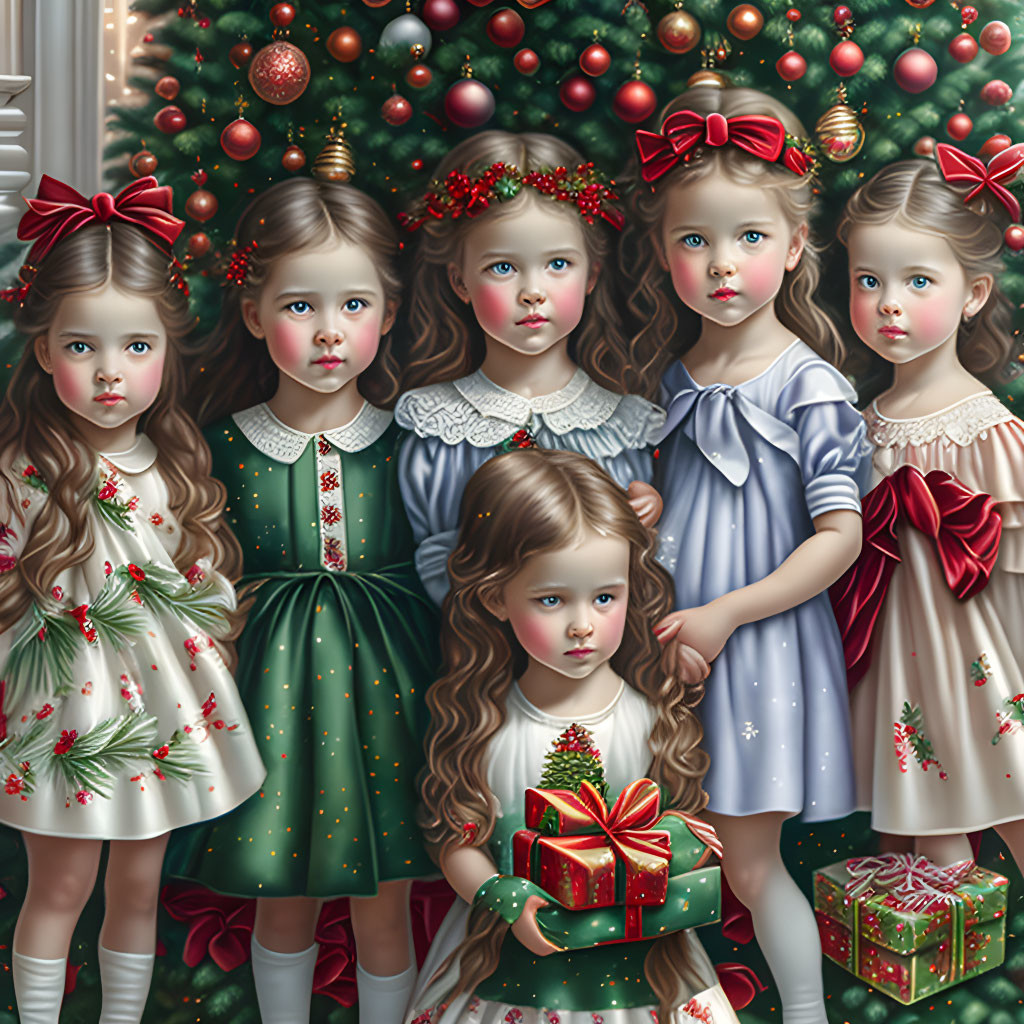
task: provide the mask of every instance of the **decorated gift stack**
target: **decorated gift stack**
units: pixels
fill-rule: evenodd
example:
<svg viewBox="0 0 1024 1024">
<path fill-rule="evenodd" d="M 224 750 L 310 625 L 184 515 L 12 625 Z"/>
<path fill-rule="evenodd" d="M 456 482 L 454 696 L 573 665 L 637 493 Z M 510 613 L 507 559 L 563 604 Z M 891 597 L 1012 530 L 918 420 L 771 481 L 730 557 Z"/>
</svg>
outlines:
<svg viewBox="0 0 1024 1024">
<path fill-rule="evenodd" d="M 885 854 L 839 862 L 818 870 L 814 878 L 814 904 L 825 955 L 881 992 L 907 1005 L 1002 965 L 1005 953 L 1008 878 L 977 866 L 970 860 L 942 868 L 911 854 Z"/>
<path fill-rule="evenodd" d="M 721 847 L 713 828 L 693 817 L 672 811 L 660 812 L 660 788 L 650 779 L 639 779 L 625 788 L 609 810 L 604 798 L 607 788 L 599 754 L 587 729 L 573 724 L 555 742 L 548 756 L 541 787 L 526 790 L 525 827 L 512 835 L 514 873 L 535 883 L 557 902 L 537 912 L 538 925 L 551 940 L 566 948 L 580 948 L 648 938 L 720 920 L 720 867 Z"/>
</svg>

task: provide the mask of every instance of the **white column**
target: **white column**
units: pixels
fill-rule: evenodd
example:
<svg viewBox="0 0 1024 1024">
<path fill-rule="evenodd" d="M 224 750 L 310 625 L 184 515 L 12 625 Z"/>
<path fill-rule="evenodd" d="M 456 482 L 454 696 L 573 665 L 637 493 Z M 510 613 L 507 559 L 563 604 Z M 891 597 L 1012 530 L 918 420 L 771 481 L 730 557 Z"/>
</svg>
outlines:
<svg viewBox="0 0 1024 1024">
<path fill-rule="evenodd" d="M 18 196 L 30 179 L 30 159 L 22 138 L 27 124 L 27 118 L 21 101 L 14 102 L 14 98 L 24 93 L 32 79 L 23 73 L 23 33 L 21 0 L 0 0 L 0 242 L 10 240 L 24 207 Z"/>
</svg>

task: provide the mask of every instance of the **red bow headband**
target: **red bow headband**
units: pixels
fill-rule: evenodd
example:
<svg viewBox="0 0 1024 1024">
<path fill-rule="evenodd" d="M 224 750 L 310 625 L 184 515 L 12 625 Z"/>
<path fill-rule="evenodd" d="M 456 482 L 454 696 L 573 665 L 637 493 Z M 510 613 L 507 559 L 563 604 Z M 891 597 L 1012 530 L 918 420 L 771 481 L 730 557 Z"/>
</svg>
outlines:
<svg viewBox="0 0 1024 1024">
<path fill-rule="evenodd" d="M 786 147 L 787 136 L 785 128 L 777 118 L 760 115 L 744 115 L 727 118 L 716 111 L 705 116 L 690 110 L 682 110 L 669 115 L 663 124 L 661 134 L 638 129 L 635 133 L 643 181 L 651 182 L 661 177 L 698 145 L 719 147 L 728 143 L 768 162 L 776 162 L 782 154 L 784 165 L 795 174 L 803 175 L 811 168 L 812 161 L 808 154 L 796 146 Z"/>
<path fill-rule="evenodd" d="M 1001 182 L 1013 179 L 1024 165 L 1024 144 L 1013 145 L 996 154 L 986 166 L 983 161 L 945 143 L 938 143 L 935 148 L 940 172 L 945 181 L 952 183 L 970 182 L 975 186 L 965 195 L 964 202 L 969 202 L 987 188 L 1005 208 L 1014 222 L 1020 221 L 1021 213 L 1020 203 Z"/>
</svg>

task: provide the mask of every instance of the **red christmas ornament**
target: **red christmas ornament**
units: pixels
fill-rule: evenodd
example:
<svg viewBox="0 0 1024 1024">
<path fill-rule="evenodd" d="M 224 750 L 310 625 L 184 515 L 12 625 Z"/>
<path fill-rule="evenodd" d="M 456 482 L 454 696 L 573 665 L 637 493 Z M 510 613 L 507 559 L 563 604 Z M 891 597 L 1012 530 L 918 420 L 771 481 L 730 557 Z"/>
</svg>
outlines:
<svg viewBox="0 0 1024 1024">
<path fill-rule="evenodd" d="M 979 13 L 977 9 L 973 6 L 968 5 L 961 8 L 961 22 L 964 28 L 972 24 L 977 20 Z"/>
<path fill-rule="evenodd" d="M 253 58 L 249 68 L 248 76 L 250 84 L 258 96 L 266 102 L 276 105 L 286 105 L 297 99 L 307 88 L 310 78 L 310 65 L 304 53 L 297 46 L 282 40 L 277 40 L 261 49 Z"/>
<path fill-rule="evenodd" d="M 247 41 L 243 41 L 233 45 L 229 51 L 229 59 L 235 68 L 240 68 L 247 64 L 251 58 L 253 53 L 253 46 Z"/>
<path fill-rule="evenodd" d="M 1024 249 L 1024 227 L 1018 224 L 1014 224 L 1007 227 L 1004 233 L 1004 240 L 1006 245 L 1013 251 L 1018 252 Z"/>
<path fill-rule="evenodd" d="M 521 15 L 507 7 L 494 13 L 488 21 L 486 27 L 487 34 L 491 41 L 502 47 L 509 48 L 516 46 L 521 42 L 525 33 L 525 25 Z"/>
<path fill-rule="evenodd" d="M 225 153 L 232 159 L 239 161 L 248 160 L 258 152 L 261 144 L 261 136 L 256 127 L 250 122 L 240 117 L 225 127 L 220 136 L 220 143 Z"/>
<path fill-rule="evenodd" d="M 576 112 L 581 112 L 589 108 L 593 103 L 596 97 L 596 90 L 589 78 L 578 74 L 572 76 L 564 81 L 559 90 L 559 96 L 563 104 L 570 110 Z"/>
<path fill-rule="evenodd" d="M 190 175 L 191 179 L 200 188 L 204 186 L 208 178 L 206 170 L 198 169 Z"/>
<path fill-rule="evenodd" d="M 593 77 L 597 77 L 604 74 L 610 66 L 611 56 L 607 49 L 599 43 L 593 43 L 584 50 L 579 59 L 579 66 L 585 73 Z"/>
<path fill-rule="evenodd" d="M 669 52 L 675 54 L 687 53 L 697 45 L 701 37 L 701 25 L 694 16 L 681 8 L 669 12 L 662 17 L 658 23 L 656 31 L 660 43 Z"/>
<path fill-rule="evenodd" d="M 292 3 L 279 2 L 273 5 L 270 10 L 269 17 L 273 25 L 279 28 L 286 28 L 294 19 L 296 15 L 296 10 Z"/>
<path fill-rule="evenodd" d="M 135 177 L 141 177 L 153 174 L 157 168 L 158 164 L 157 158 L 149 151 L 144 149 L 133 155 L 129 162 L 129 169 L 131 174 Z"/>
<path fill-rule="evenodd" d="M 935 0 L 905 0 L 909 5 L 917 9 L 923 9 L 929 7 Z"/>
<path fill-rule="evenodd" d="M 388 124 L 397 127 L 407 122 L 413 115 L 413 108 L 411 103 L 404 97 L 396 93 L 387 99 L 381 108 L 381 115 Z"/>
<path fill-rule="evenodd" d="M 418 63 L 411 66 L 407 72 L 405 77 L 406 81 L 411 87 L 419 89 L 427 87 L 432 82 L 432 73 L 429 67 L 423 64 Z"/>
<path fill-rule="evenodd" d="M 487 122 L 494 113 L 495 105 L 494 95 L 488 87 L 475 79 L 465 78 L 453 84 L 445 95 L 445 111 L 449 120 L 462 128 L 477 128 Z"/>
<path fill-rule="evenodd" d="M 805 73 L 807 69 L 806 60 L 796 50 L 790 50 L 779 58 L 775 65 L 777 72 L 784 81 L 791 82 L 800 79 Z"/>
<path fill-rule="evenodd" d="M 518 51 L 515 55 L 513 63 L 517 71 L 525 75 L 532 75 L 537 71 L 540 65 L 539 56 L 531 49 L 525 48 Z"/>
<path fill-rule="evenodd" d="M 201 29 L 205 29 L 209 28 L 211 24 L 211 20 L 207 17 L 201 17 L 197 22 L 198 27 Z"/>
<path fill-rule="evenodd" d="M 840 42 L 832 49 L 829 59 L 830 66 L 839 76 L 846 77 L 854 75 L 860 70 L 864 62 L 864 55 L 859 45 L 848 39 Z"/>
<path fill-rule="evenodd" d="M 973 123 L 970 117 L 961 111 L 951 116 L 947 122 L 946 127 L 947 132 L 954 140 L 961 141 L 968 137 L 973 129 Z"/>
<path fill-rule="evenodd" d="M 979 155 L 986 157 L 991 157 L 1012 145 L 1012 140 L 1008 135 L 1002 134 L 995 134 L 984 143 L 979 151 Z"/>
<path fill-rule="evenodd" d="M 355 61 L 362 53 L 362 40 L 360 34 L 353 28 L 349 26 L 342 26 L 332 31 L 326 42 L 328 53 L 336 60 L 343 63 L 349 63 Z"/>
<path fill-rule="evenodd" d="M 798 9 L 794 8 L 789 8 L 786 12 L 786 16 L 789 21 L 795 23 L 801 19 L 802 15 Z"/>
<path fill-rule="evenodd" d="M 727 18 L 727 29 L 732 35 L 741 40 L 748 41 L 756 36 L 761 30 L 765 21 L 760 10 L 751 3 L 743 3 L 732 9 Z"/>
<path fill-rule="evenodd" d="M 935 149 L 936 141 L 932 136 L 923 136 L 916 141 L 913 147 L 915 154 L 926 157 L 932 155 Z"/>
<path fill-rule="evenodd" d="M 653 89 L 645 82 L 636 79 L 625 82 L 618 90 L 613 98 L 613 110 L 618 117 L 629 123 L 636 123 L 644 121 L 653 114 L 657 106 L 657 97 Z"/>
<path fill-rule="evenodd" d="M 853 15 L 851 9 L 845 5 L 839 5 L 834 9 L 833 16 L 834 23 L 837 27 L 842 28 L 852 21 Z"/>
<path fill-rule="evenodd" d="M 195 258 L 200 258 L 206 255 L 209 251 L 211 247 L 211 241 L 208 235 L 204 232 L 196 232 L 189 237 L 187 244 L 187 252 Z"/>
<path fill-rule="evenodd" d="M 283 169 L 291 173 L 295 173 L 302 169 L 306 163 L 306 156 L 303 150 L 297 145 L 290 145 L 283 154 L 281 162 Z"/>
<path fill-rule="evenodd" d="M 893 71 L 895 80 L 901 89 L 913 94 L 923 92 L 935 83 L 938 71 L 937 64 L 931 55 L 919 47 L 913 47 L 904 51 L 895 61 Z"/>
<path fill-rule="evenodd" d="M 169 75 L 161 78 L 154 87 L 155 93 L 161 98 L 167 101 L 171 101 L 177 96 L 180 89 L 180 82 L 174 77 Z"/>
<path fill-rule="evenodd" d="M 186 214 L 193 219 L 204 223 L 216 214 L 218 207 L 217 199 L 212 193 L 204 189 L 198 189 L 186 199 L 185 208 Z"/>
<path fill-rule="evenodd" d="M 948 51 L 953 58 L 961 63 L 967 63 L 974 59 L 978 52 L 978 44 L 970 34 L 963 32 L 954 37 L 949 44 Z"/>
<path fill-rule="evenodd" d="M 166 134 L 175 134 L 185 129 L 187 122 L 184 114 L 178 106 L 164 106 L 154 117 L 154 125 L 162 132 Z"/>
<path fill-rule="evenodd" d="M 426 0 L 420 13 L 421 18 L 433 31 L 445 31 L 454 27 L 460 21 L 460 12 L 456 0 Z"/>
<path fill-rule="evenodd" d="M 985 25 L 979 36 L 979 42 L 982 48 L 992 55 L 1000 55 L 1008 51 L 1012 42 L 1012 36 L 1009 28 L 1003 21 L 992 21 Z"/>
<path fill-rule="evenodd" d="M 410 162 L 411 169 L 415 171 L 419 171 L 423 169 L 424 164 L 423 159 L 417 158 Z"/>
<path fill-rule="evenodd" d="M 1000 106 L 1008 103 L 1012 96 L 1012 88 L 1005 82 L 1001 80 L 992 80 L 982 87 L 981 94 L 982 100 L 988 104 L 994 106 Z"/>
</svg>

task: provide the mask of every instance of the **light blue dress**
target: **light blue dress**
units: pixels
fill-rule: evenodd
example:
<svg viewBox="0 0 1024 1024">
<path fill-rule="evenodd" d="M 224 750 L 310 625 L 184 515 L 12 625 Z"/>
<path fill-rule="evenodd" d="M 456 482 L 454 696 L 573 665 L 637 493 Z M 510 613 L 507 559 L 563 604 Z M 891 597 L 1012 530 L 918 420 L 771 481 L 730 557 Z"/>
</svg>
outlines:
<svg viewBox="0 0 1024 1024">
<path fill-rule="evenodd" d="M 634 480 L 651 483 L 653 468 L 649 445 L 664 423 L 664 411 L 636 395 L 618 396 L 596 384 L 579 368 L 566 386 L 550 394 L 526 398 L 499 386 L 480 371 L 458 380 L 417 388 L 401 396 L 394 413 L 397 423 L 414 434 L 404 443 L 399 460 L 399 484 L 417 547 L 415 564 L 427 593 L 440 604 L 448 590 L 447 560 L 455 545 L 461 499 L 467 482 L 479 466 L 500 452 L 502 443 L 527 426 L 539 447 L 579 452 L 595 461 L 625 489 Z"/>
<path fill-rule="evenodd" d="M 857 511 L 870 471 L 870 450 L 862 417 L 850 403 L 857 396 L 845 378 L 798 339 L 761 374 L 737 386 L 698 385 L 677 361 L 663 378 L 663 399 L 667 409 L 654 482 L 664 499 L 659 558 L 674 577 L 677 609 L 699 606 L 769 575 L 815 530 L 811 519 L 838 508 Z M 841 817 L 856 809 L 847 690 L 842 644 L 826 592 L 791 610 L 737 628 L 714 663 L 699 709 L 711 765 L 704 783 L 713 812 L 737 816 L 769 811 L 801 813 L 805 822 Z"/>
</svg>

